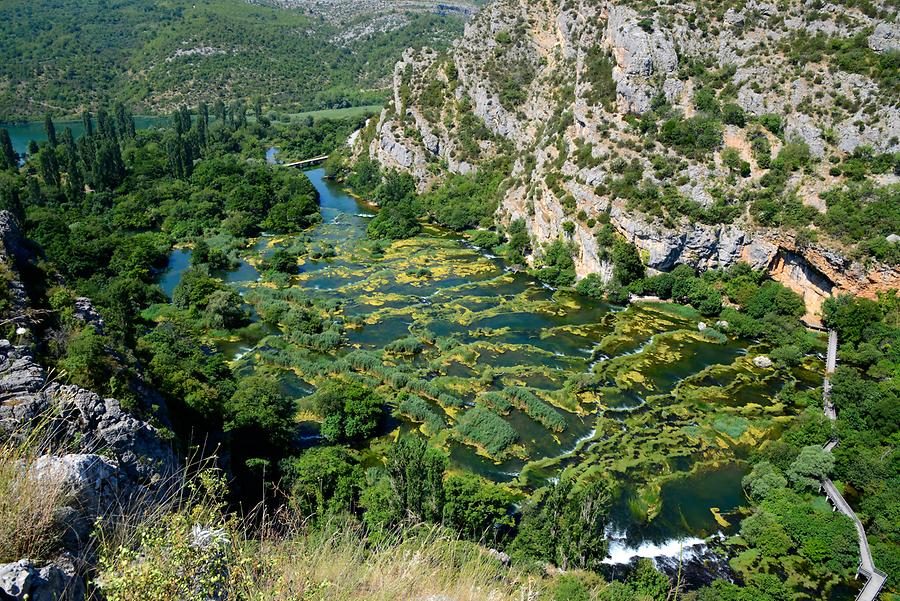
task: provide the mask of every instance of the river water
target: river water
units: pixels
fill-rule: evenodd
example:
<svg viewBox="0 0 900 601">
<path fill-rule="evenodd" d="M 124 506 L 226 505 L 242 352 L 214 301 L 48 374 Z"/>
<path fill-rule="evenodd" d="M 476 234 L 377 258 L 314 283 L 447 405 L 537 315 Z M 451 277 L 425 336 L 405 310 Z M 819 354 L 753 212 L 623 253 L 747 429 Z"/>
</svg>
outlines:
<svg viewBox="0 0 900 601">
<path fill-rule="evenodd" d="M 357 326 L 346 329 L 347 347 L 379 353 L 386 364 L 404 366 L 472 404 L 481 392 L 524 386 L 555 407 L 566 423 L 563 432 L 552 432 L 517 408 L 504 416 L 520 436 L 518 452 L 497 461 L 444 431 L 433 439 L 450 452 L 451 468 L 474 472 L 527 491 L 568 469 L 575 475 L 603 474 L 621 483 L 609 532 L 613 539 L 610 563 L 626 563 L 638 556 L 669 556 L 686 551 L 716 574 L 722 571 L 721 562 L 705 563 L 705 539 L 733 531 L 740 517 L 732 512 L 745 502 L 740 482 L 747 469 L 741 460 L 752 446 L 778 430 L 771 417 L 793 413 L 791 408 L 778 407 L 775 397 L 785 377 L 753 368 L 750 358 L 760 350 L 744 340 L 711 341 L 698 335 L 697 315 L 662 305 L 614 307 L 567 292 L 555 291 L 464 242 L 458 235 L 429 227 L 421 237 L 396 243 L 374 255 L 364 230 L 375 209 L 349 196 L 318 169 L 306 172 L 319 193 L 323 222 L 302 235 L 307 249 L 332 248 L 331 258 L 304 259 L 289 286 L 299 296 L 338 303 L 343 317 Z M 287 347 L 278 333 L 256 331 L 250 336 L 222 341 L 220 348 L 234 358 L 236 370 L 282 369 L 288 353 L 298 368 L 284 373 L 284 389 L 301 399 L 313 389 L 314 373 L 303 373 L 304 365 L 326 365 L 348 349 L 325 355 Z M 253 264 L 292 238 L 262 237 L 247 250 L 240 269 L 221 276 L 246 296 L 272 292 Z M 385 345 L 412 334 L 456 340 L 450 351 L 431 347 L 412 359 L 384 355 Z M 609 381 L 595 393 L 573 394 L 566 385 L 567 378 L 604 368 Z M 174 250 L 160 284 L 169 296 L 190 260 L 190 250 Z M 428 402 L 451 428 L 463 410 Z M 408 431 L 419 426 L 401 418 L 386 427 Z M 316 423 L 303 424 L 308 440 L 315 440 Z M 800 387 L 810 375 L 799 369 L 794 378 Z"/>
</svg>

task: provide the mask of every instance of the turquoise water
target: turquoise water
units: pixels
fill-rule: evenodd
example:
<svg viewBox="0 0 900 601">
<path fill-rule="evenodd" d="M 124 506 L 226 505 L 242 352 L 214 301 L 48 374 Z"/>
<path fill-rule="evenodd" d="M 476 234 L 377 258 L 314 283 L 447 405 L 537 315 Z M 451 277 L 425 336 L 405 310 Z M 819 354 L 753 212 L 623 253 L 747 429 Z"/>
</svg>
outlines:
<svg viewBox="0 0 900 601">
<path fill-rule="evenodd" d="M 47 139 L 43 121 L 39 122 L 17 123 L 0 124 L 0 128 L 8 130 L 15 150 L 20 155 L 26 153 L 29 141 L 43 142 Z M 134 120 L 136 129 L 146 129 L 167 124 L 169 120 L 165 117 L 149 116 L 136 116 Z M 54 121 L 56 131 L 59 138 L 67 127 L 71 129 L 76 139 L 82 136 L 84 132 L 83 122 L 79 121 Z"/>
</svg>

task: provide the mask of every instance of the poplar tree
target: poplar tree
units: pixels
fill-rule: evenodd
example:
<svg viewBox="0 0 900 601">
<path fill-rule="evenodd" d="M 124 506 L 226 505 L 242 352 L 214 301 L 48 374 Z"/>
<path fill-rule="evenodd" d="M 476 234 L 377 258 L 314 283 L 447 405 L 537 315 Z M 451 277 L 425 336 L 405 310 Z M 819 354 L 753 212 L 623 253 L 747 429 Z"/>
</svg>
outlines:
<svg viewBox="0 0 900 601">
<path fill-rule="evenodd" d="M 13 147 L 9 133 L 7 129 L 0 129 L 0 168 L 5 169 L 17 168 L 18 164 L 18 156 Z"/>
<path fill-rule="evenodd" d="M 68 157 L 66 187 L 66 196 L 72 202 L 82 199 L 84 195 L 84 181 L 75 156 L 74 154 Z"/>
<path fill-rule="evenodd" d="M 56 188 L 60 186 L 60 178 L 59 167 L 54 148 L 49 146 L 43 149 L 39 154 L 39 162 L 41 175 L 46 185 Z"/>
<path fill-rule="evenodd" d="M 84 130 L 84 134 L 87 138 L 93 135 L 93 125 L 92 116 L 89 111 L 85 110 L 82 114 L 82 121 Z"/>
<path fill-rule="evenodd" d="M 46 113 L 45 117 L 44 126 L 48 141 L 51 147 L 55 148 L 58 142 L 55 127 L 51 117 L 50 113 Z"/>
</svg>

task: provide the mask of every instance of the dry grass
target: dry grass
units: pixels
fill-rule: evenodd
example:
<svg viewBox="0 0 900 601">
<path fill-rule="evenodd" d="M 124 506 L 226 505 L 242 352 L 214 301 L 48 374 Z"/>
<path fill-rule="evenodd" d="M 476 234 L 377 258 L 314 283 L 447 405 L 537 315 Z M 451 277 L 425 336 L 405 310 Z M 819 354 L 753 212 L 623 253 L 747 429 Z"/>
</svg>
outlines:
<svg viewBox="0 0 900 601">
<path fill-rule="evenodd" d="M 497 601 L 534 599 L 547 585 L 542 578 L 507 568 L 476 543 L 461 540 L 440 527 L 422 525 L 393 533 L 377 546 L 367 547 L 364 529 L 348 520 L 336 519 L 324 527 L 313 531 L 296 531 L 279 539 L 264 542 L 258 552 L 266 573 L 248 578 L 255 590 L 241 591 L 246 597 L 264 599 L 366 600 L 371 601 L 450 599 L 457 601 Z"/>
<path fill-rule="evenodd" d="M 0 563 L 13 562 L 25 557 L 35 560 L 45 559 L 58 550 L 63 532 L 56 519 L 57 510 L 68 501 L 68 492 L 64 482 L 47 478 L 28 477 L 37 459 L 47 451 L 43 427 L 39 427 L 23 438 L 12 437 L 0 445 Z"/>
<path fill-rule="evenodd" d="M 341 516 L 313 527 L 285 513 L 274 519 L 243 519 L 225 512 L 220 495 L 225 490 L 220 478 L 194 477 L 181 494 L 145 514 L 140 521 L 132 517 L 98 533 L 100 562 L 97 583 L 109 601 L 162 601 L 174 598 L 189 600 L 215 598 L 224 594 L 227 598 L 259 601 L 272 599 L 393 601 L 397 600 L 520 601 L 534 599 L 548 587 L 548 579 L 505 567 L 482 546 L 458 538 L 441 527 L 426 525 L 411 526 L 371 539 L 356 519 Z M 197 528 L 217 532 L 221 545 L 198 546 L 194 532 Z"/>
</svg>

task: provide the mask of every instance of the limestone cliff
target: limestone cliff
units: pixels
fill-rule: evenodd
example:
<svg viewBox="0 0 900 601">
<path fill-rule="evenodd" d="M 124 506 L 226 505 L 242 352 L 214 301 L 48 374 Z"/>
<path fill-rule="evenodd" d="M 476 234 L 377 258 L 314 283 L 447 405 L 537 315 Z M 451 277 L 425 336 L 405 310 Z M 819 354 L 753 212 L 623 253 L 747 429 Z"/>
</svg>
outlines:
<svg viewBox="0 0 900 601">
<path fill-rule="evenodd" d="M 682 2 L 657 5 L 636 0 L 496 0 L 469 22 L 464 35 L 447 53 L 408 50 L 394 70 L 392 99 L 365 136 L 358 137 L 355 154 L 366 153 L 386 168 L 408 171 L 424 192 L 452 173 L 467 174 L 482 167 L 500 153 L 515 158 L 503 190 L 497 217 L 501 224 L 524 218 L 538 253 L 545 243 L 562 237 L 574 243 L 577 274 L 612 273 L 595 238 L 597 224 L 607 221 L 639 248 L 648 267 L 663 271 L 683 262 L 701 269 L 725 267 L 743 259 L 804 294 L 813 314 L 827 295 L 838 290 L 870 296 L 883 289 L 900 286 L 900 269 L 868 260 L 819 231 L 798 236 L 791 227 L 762 226 L 750 213 L 748 197 L 769 183 L 770 159 L 788 143 L 801 142 L 812 158 L 808 165 L 792 172 L 777 194 L 818 211 L 824 210 L 823 192 L 846 181 L 833 166 L 861 147 L 873 153 L 900 153 L 900 111 L 891 82 L 872 73 L 847 72 L 827 50 L 797 58 L 794 50 L 849 39 L 871 61 L 896 54 L 900 40 L 888 5 L 877 1 L 867 13 L 830 3 L 778 5 L 756 0 L 745 3 Z M 666 143 L 652 121 L 658 112 L 690 119 L 705 103 L 724 113 L 720 140 L 708 154 L 686 154 Z M 636 186 L 666 190 L 658 202 L 621 197 L 615 186 L 630 173 L 638 173 Z M 898 185 L 896 168 L 875 178 L 878 186 Z M 759 125 L 777 114 L 779 127 Z"/>
<path fill-rule="evenodd" d="M 114 398 L 105 398 L 81 387 L 57 381 L 61 374 L 46 370 L 37 360 L 33 349 L 40 346 L 42 333 L 38 321 L 50 316 L 32 306 L 25 275 L 33 269 L 34 251 L 19 231 L 11 214 L 0 210 L 0 264 L 7 288 L 0 316 L 0 336 L 9 335 L 15 340 L 0 338 L 0 444 L 14 446 L 25 441 L 44 453 L 32 460 L 19 477 L 35 480 L 37 489 L 63 487 L 65 504 L 54 512 L 54 519 L 62 537 L 57 559 L 40 563 L 28 558 L 0 566 L 0 599 L 85 599 L 86 592 L 80 572 L 82 559 L 92 551 L 90 534 L 98 517 L 111 516 L 150 500 L 164 491 L 179 468 L 179 460 L 161 429 L 130 413 Z M 77 298 L 72 316 L 99 330 L 105 325 L 88 298 Z M 167 423 L 164 400 L 138 381 L 135 386 L 145 398 L 147 406 L 157 405 L 156 419 Z"/>
</svg>

